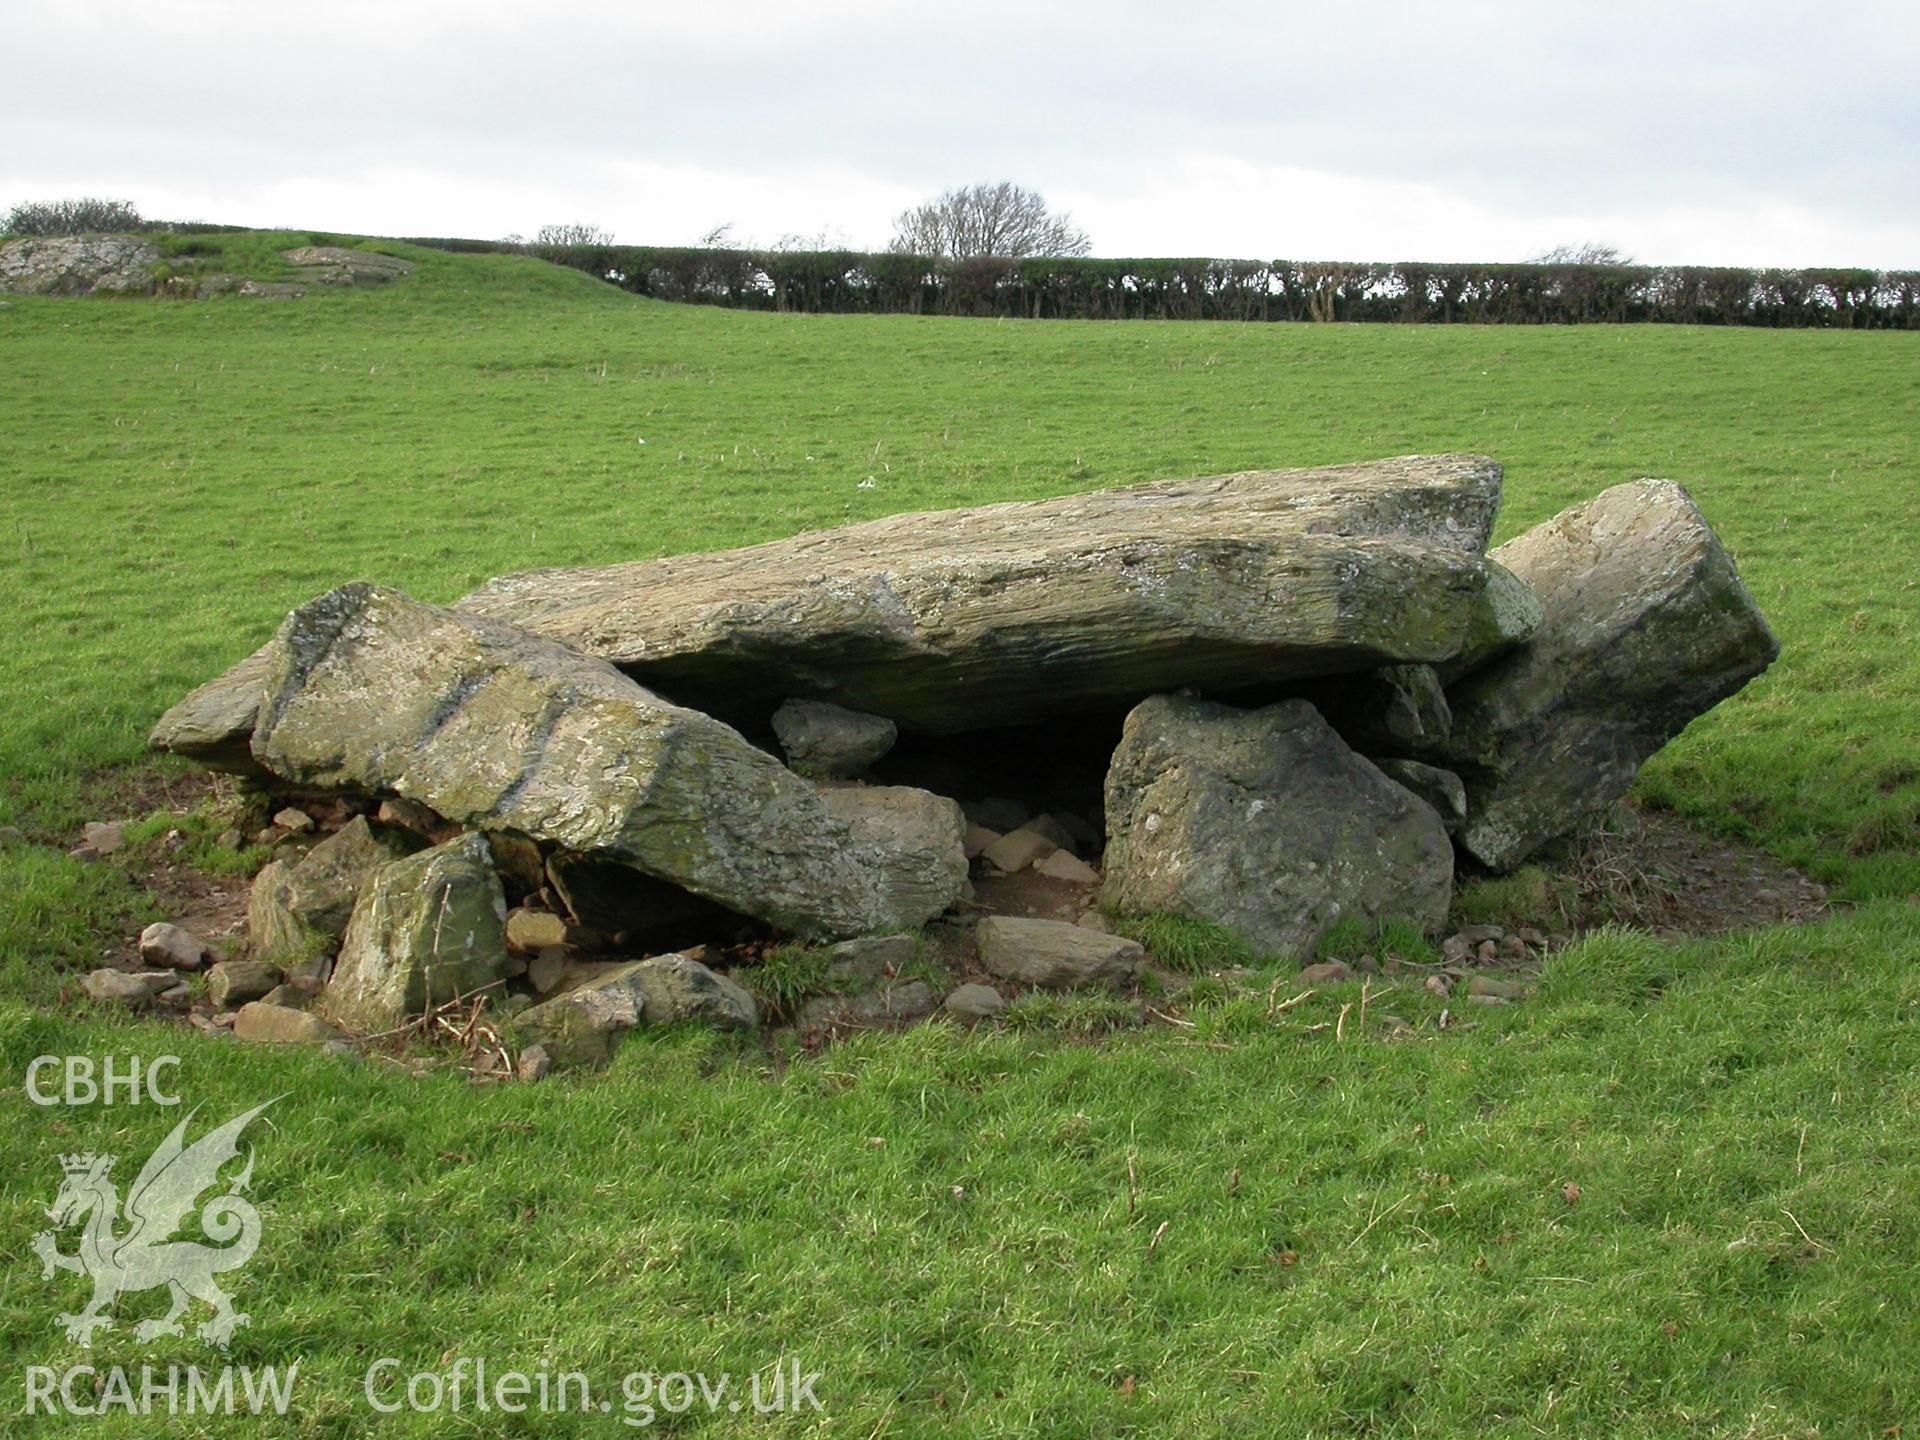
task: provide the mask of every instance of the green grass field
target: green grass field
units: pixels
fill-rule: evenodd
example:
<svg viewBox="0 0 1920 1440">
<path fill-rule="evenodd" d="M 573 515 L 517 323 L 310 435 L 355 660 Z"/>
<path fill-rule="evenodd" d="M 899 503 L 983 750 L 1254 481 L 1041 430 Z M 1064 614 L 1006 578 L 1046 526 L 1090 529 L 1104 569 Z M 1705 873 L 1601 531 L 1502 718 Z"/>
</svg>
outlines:
<svg viewBox="0 0 1920 1440">
<path fill-rule="evenodd" d="M 198 1341 L 137 1345 L 126 1325 L 81 1352 L 53 1324 L 83 1297 L 77 1277 L 43 1281 L 30 1247 L 70 1149 L 114 1151 L 134 1167 L 178 1116 L 150 1108 L 35 1109 L 17 1083 L 36 1054 L 182 1054 L 181 1091 L 216 1121 L 280 1093 L 256 1152 L 266 1243 L 234 1287 L 255 1321 L 234 1343 L 235 1363 L 302 1365 L 294 1411 L 258 1429 L 178 1416 L 167 1434 L 621 1434 L 621 1408 L 585 1416 L 373 1415 L 359 1382 L 374 1357 L 438 1373 L 463 1355 L 525 1370 L 747 1372 L 789 1355 L 820 1374 L 818 1414 L 657 1416 L 656 1428 L 695 1434 L 1865 1436 L 1920 1423 L 1920 1040 L 1920 341 L 1901 333 L 1040 323 L 763 315 L 655 305 L 531 260 L 408 252 L 420 269 L 394 290 L 313 294 L 300 302 L 13 302 L 0 313 L 0 614 L 0 819 L 49 844 L 0 848 L 0 1049 L 10 1081 L 0 1142 L 0 1331 L 9 1388 L 27 1365 L 210 1363 Z M 1484 451 L 1508 466 L 1501 539 L 1608 485 L 1652 473 L 1687 483 L 1732 550 L 1785 647 L 1771 672 L 1690 730 L 1643 773 L 1640 801 L 1767 848 L 1831 886 L 1843 913 L 1819 926 L 1679 945 L 1605 931 L 1554 958 L 1535 998 L 1443 1035 L 1396 1043 L 1311 1029 L 1356 997 L 1335 990 L 1275 1017 L 1263 998 L 1202 993 L 1185 1028 L 1100 1032 L 1103 1016 L 1066 1006 L 993 1031 L 870 1035 L 794 1063 L 704 1033 L 634 1037 L 606 1075 L 487 1090 L 382 1064 L 260 1051 L 86 1011 L 70 978 L 153 912 L 120 871 L 61 853 L 144 772 L 143 737 L 161 708 L 262 641 L 288 608 L 348 578 L 374 578 L 444 602 L 497 572 L 727 546 L 872 516 L 1191 474 L 1445 450 Z M 13 1388 L 0 1432 L 150 1435 L 153 1420 L 22 1418 Z M 247 264 L 280 245 L 247 235 L 228 241 Z"/>
</svg>

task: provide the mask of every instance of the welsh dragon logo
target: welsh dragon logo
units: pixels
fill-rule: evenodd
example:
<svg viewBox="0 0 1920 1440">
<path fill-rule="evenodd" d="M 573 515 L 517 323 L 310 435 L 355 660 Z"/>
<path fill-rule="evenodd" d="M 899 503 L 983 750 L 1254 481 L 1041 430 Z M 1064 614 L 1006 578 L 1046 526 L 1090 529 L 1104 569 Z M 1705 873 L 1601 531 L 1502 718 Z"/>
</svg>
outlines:
<svg viewBox="0 0 1920 1440">
<path fill-rule="evenodd" d="M 69 1339 L 90 1347 L 94 1332 L 114 1325 L 106 1313 L 120 1294 L 167 1286 L 172 1304 L 166 1315 L 141 1322 L 134 1331 L 140 1342 L 184 1333 L 180 1318 L 195 1298 L 211 1306 L 214 1313 L 196 1329 L 199 1338 L 225 1349 L 235 1329 L 250 1322 L 215 1282 L 215 1275 L 244 1266 L 258 1248 L 261 1221 L 255 1207 L 241 1195 L 250 1181 L 254 1157 L 249 1149 L 244 1167 L 225 1189 L 200 1206 L 200 1194 L 217 1185 L 220 1169 L 240 1154 L 239 1139 L 247 1124 L 274 1102 L 269 1101 L 242 1114 L 188 1146 L 183 1138 L 197 1108 L 180 1121 L 142 1167 L 125 1200 L 125 1233 L 115 1234 L 121 1220 L 119 1191 L 109 1177 L 116 1157 L 90 1153 L 61 1156 L 65 1179 L 47 1216 L 56 1228 L 40 1232 L 32 1243 L 47 1279 L 61 1269 L 85 1275 L 93 1283 L 93 1295 L 83 1311 L 58 1317 Z M 59 1253 L 55 1229 L 83 1226 L 75 1255 Z M 209 1245 L 174 1237 L 196 1209 Z"/>
</svg>

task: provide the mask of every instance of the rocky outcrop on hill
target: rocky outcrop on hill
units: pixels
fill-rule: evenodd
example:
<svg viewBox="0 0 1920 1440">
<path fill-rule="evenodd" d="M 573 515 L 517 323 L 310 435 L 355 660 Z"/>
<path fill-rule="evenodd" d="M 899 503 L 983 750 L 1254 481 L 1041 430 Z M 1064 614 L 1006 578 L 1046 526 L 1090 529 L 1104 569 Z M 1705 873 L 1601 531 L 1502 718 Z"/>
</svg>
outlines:
<svg viewBox="0 0 1920 1440">
<path fill-rule="evenodd" d="M 204 299 L 227 295 L 253 299 L 290 300 L 303 298 L 310 286 L 361 287 L 385 285 L 410 275 L 415 263 L 400 258 L 338 246 L 303 246 L 282 253 L 294 270 L 294 280 L 261 280 L 241 274 L 202 273 L 192 269 L 173 275 L 154 241 L 139 235 L 104 234 L 20 238 L 0 243 L 0 293 L 59 297 L 164 295 L 171 298 Z"/>
<path fill-rule="evenodd" d="M 143 237 L 126 235 L 83 235 L 71 236 L 25 237 L 0 243 L 0 292 L 24 295 L 74 297 L 93 295 L 148 295 L 154 293 L 161 256 L 155 246 Z"/>
<path fill-rule="evenodd" d="M 304 246 L 283 252 L 283 258 L 293 265 L 302 280 L 329 286 L 375 286 L 388 284 L 409 275 L 414 267 L 413 262 L 373 252 L 337 246 Z"/>
<path fill-rule="evenodd" d="M 517 995 L 538 1052 L 522 1069 L 601 1061 L 629 1028 L 684 1019 L 746 1028 L 763 1012 L 726 966 L 760 964 L 786 941 L 905 933 L 962 909 L 972 976 L 1019 988 L 1129 984 L 1144 953 L 1087 909 L 1181 914 L 1238 930 L 1258 951 L 1304 958 L 1342 921 L 1438 930 L 1447 915 L 1457 847 L 1471 864 L 1509 868 L 1624 789 L 1638 765 L 1688 721 L 1763 670 L 1777 648 L 1723 549 L 1680 487 L 1656 480 L 1616 488 L 1486 556 L 1500 476 L 1492 461 L 1454 455 L 1305 471 L 1264 471 L 873 523 L 722 554 L 506 578 L 445 609 L 366 582 L 347 585 L 293 611 L 271 643 L 161 717 L 154 744 L 252 774 L 339 830 L 303 860 L 276 861 L 255 884 L 254 962 L 283 1010 L 320 989 L 319 1013 L 353 1030 L 388 1030 L 483 990 Z M 796 1013 L 815 1028 L 897 1023 L 939 1008 L 901 934 L 863 993 L 810 1001 Z M 941 1013 L 980 1018 L 972 994 Z"/>
</svg>

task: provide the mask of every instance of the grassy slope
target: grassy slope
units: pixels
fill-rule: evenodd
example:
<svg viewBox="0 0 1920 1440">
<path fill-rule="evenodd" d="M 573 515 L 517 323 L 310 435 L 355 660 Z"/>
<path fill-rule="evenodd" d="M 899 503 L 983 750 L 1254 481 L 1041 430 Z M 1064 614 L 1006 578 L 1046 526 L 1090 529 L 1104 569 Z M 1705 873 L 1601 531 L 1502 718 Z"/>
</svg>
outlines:
<svg viewBox="0 0 1920 1440">
<path fill-rule="evenodd" d="M 1021 1432 L 1067 1420 L 1090 1433 L 1464 1433 L 1507 1415 L 1558 1433 L 1852 1434 L 1903 1421 L 1916 1332 L 1913 967 L 1920 954 L 1920 669 L 1913 528 L 1920 379 L 1913 336 L 1661 328 L 1556 330 L 1044 324 L 744 315 L 649 305 L 532 261 L 428 255 L 404 287 L 279 304 L 16 303 L 0 314 L 0 540 L 10 643 L 0 651 L 0 818 L 48 835 L 85 817 L 84 775 L 132 759 L 159 708 L 264 637 L 287 607 L 354 575 L 446 600 L 494 572 L 734 544 L 871 515 L 1225 469 L 1470 448 L 1508 464 L 1507 535 L 1604 486 L 1651 472 L 1687 482 L 1728 541 L 1787 647 L 1776 669 L 1651 765 L 1642 795 L 1775 848 L 1867 906 L 1834 926 L 1677 950 L 1605 937 L 1559 961 L 1542 999 L 1441 1042 L 1334 1046 L 1237 1001 L 1200 1010 L 1201 1030 L 1076 1046 L 1051 1033 L 873 1039 L 773 1076 L 708 1036 L 635 1041 L 606 1081 L 492 1094 L 323 1060 L 189 1045 L 184 1088 L 221 1115 L 290 1089 L 259 1170 L 272 1228 L 242 1292 L 258 1320 L 235 1349 L 263 1362 L 303 1355 L 316 1378 L 298 1433 L 349 1433 L 357 1356 L 390 1352 L 430 1368 L 450 1349 L 613 1374 L 636 1364 L 742 1370 L 785 1349 L 824 1371 L 831 1433 Z M 25 1362 L 79 1359 L 49 1328 L 74 1286 L 41 1283 L 25 1251 L 66 1149 L 150 1146 L 158 1131 L 140 1112 L 38 1113 L 10 1094 L 0 1333 Z M 44 995 L 50 961 L 78 962 L 134 905 L 111 874 L 38 851 L 0 850 L 0 951 L 6 990 Z M 41 1015 L 0 1001 L 8 1073 L 42 1050 L 156 1051 L 179 1035 Z M 1124 1169 L 1133 1150 L 1141 1189 L 1130 1215 Z M 141 1354 L 122 1331 L 106 1358 Z M 390 1281 L 396 1248 L 419 1268 Z"/>
</svg>

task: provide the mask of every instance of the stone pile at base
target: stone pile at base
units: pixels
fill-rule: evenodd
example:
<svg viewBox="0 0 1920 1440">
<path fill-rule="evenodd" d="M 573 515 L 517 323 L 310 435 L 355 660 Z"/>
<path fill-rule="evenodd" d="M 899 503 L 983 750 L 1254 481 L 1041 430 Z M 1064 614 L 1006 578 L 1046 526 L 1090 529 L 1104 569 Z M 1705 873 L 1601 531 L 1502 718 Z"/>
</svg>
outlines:
<svg viewBox="0 0 1920 1440">
<path fill-rule="evenodd" d="M 514 994 L 536 1067 L 604 1060 L 626 1029 L 682 1019 L 751 1028 L 761 1006 L 720 960 L 795 939 L 827 946 L 853 976 L 859 950 L 938 920 L 982 916 L 970 952 L 973 979 L 945 998 L 948 1016 L 991 1017 L 1005 987 L 1129 984 L 1141 947 L 1088 924 L 995 912 L 1023 886 L 1078 886 L 1107 913 L 1182 915 L 1237 930 L 1257 951 L 1304 959 L 1336 924 L 1443 926 L 1457 864 L 1509 870 L 1624 793 L 1639 765 L 1683 726 L 1767 668 L 1778 647 L 1722 546 L 1681 487 L 1653 479 L 1615 487 L 1489 553 L 1501 471 L 1484 457 L 1441 455 L 1312 470 L 1254 472 L 874 522 L 742 550 L 498 579 L 450 608 L 366 582 L 346 585 L 292 612 L 271 642 L 167 712 L 152 741 L 335 817 L 312 848 L 261 871 L 249 916 L 253 961 L 273 971 L 234 993 L 315 1016 L 297 1024 L 254 1009 L 246 1029 L 270 1039 L 384 1033 L 475 993 Z M 942 998 L 892 965 L 861 1003 L 881 1020 L 935 1011 Z"/>
</svg>

